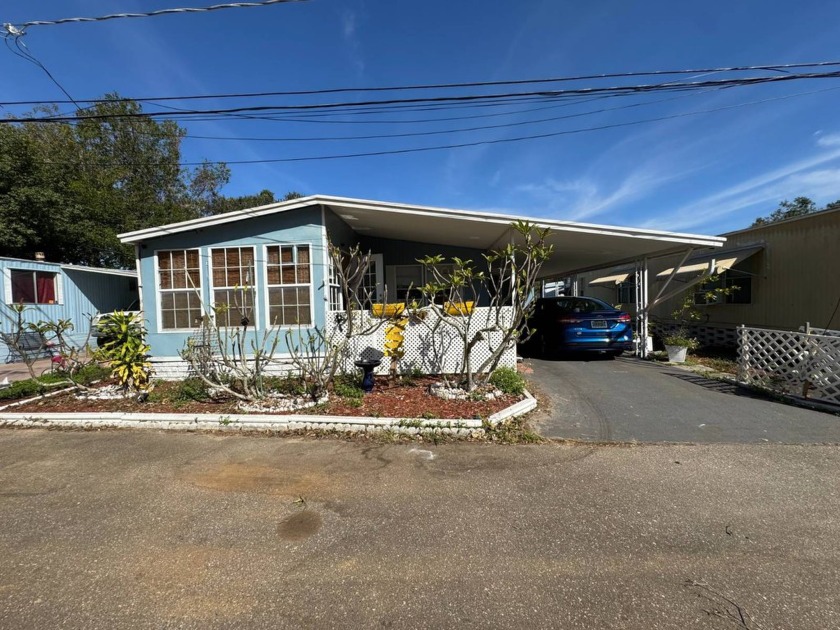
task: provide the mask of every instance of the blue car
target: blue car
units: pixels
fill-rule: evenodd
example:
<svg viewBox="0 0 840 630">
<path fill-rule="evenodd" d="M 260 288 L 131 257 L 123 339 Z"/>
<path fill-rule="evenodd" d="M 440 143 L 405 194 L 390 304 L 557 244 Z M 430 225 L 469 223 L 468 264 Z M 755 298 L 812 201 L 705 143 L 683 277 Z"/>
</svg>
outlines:
<svg viewBox="0 0 840 630">
<path fill-rule="evenodd" d="M 536 302 L 534 314 L 529 320 L 529 328 L 536 331 L 528 344 L 531 350 L 545 356 L 561 353 L 578 352 L 595 352 L 616 356 L 633 349 L 633 333 L 630 315 L 598 299 L 586 297 L 555 297 L 553 298 L 539 298 Z"/>
</svg>

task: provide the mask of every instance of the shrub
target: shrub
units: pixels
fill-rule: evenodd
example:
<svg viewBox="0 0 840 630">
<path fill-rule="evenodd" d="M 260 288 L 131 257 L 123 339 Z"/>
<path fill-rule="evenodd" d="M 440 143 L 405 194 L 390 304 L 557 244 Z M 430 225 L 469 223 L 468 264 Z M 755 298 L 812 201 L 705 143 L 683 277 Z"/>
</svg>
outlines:
<svg viewBox="0 0 840 630">
<path fill-rule="evenodd" d="M 206 384 L 200 378 L 192 377 L 183 380 L 179 382 L 173 394 L 174 400 L 183 402 L 192 401 L 204 402 L 208 400 L 209 396 Z"/>
<path fill-rule="evenodd" d="M 662 342 L 667 346 L 680 346 L 688 348 L 690 350 L 696 350 L 699 346 L 698 340 L 688 335 L 688 332 L 683 329 L 679 329 L 673 333 L 664 337 Z"/>
<path fill-rule="evenodd" d="M 145 343 L 146 332 L 140 318 L 137 314 L 118 311 L 108 317 L 104 324 L 101 324 L 102 336 L 109 340 L 100 349 L 102 357 L 109 362 L 112 374 L 123 388 L 128 389 L 144 390 L 148 387 L 151 370 L 151 366 L 147 359 L 151 348 Z"/>
<path fill-rule="evenodd" d="M 504 393 L 512 395 L 523 395 L 525 388 L 525 382 L 521 375 L 514 368 L 506 367 L 497 368 L 490 376 L 490 383 L 495 387 Z"/>
<path fill-rule="evenodd" d="M 364 394 L 363 390 L 360 387 L 356 378 L 349 376 L 341 376 L 334 379 L 333 390 L 336 395 L 346 398 L 357 399 L 363 398 Z"/>
<path fill-rule="evenodd" d="M 305 383 L 298 377 L 290 375 L 285 377 L 279 377 L 273 376 L 269 377 L 265 377 L 263 382 L 264 388 L 268 391 L 274 391 L 291 396 L 302 396 L 307 394 Z"/>
<path fill-rule="evenodd" d="M 92 384 L 93 382 L 105 379 L 109 376 L 110 370 L 107 368 L 94 363 L 81 366 L 75 373 L 73 379 L 75 382 L 86 386 Z"/>
<path fill-rule="evenodd" d="M 39 381 L 32 379 L 15 381 L 7 388 L 0 390 L 0 400 L 14 400 L 37 395 L 45 392 L 45 387 Z"/>
</svg>

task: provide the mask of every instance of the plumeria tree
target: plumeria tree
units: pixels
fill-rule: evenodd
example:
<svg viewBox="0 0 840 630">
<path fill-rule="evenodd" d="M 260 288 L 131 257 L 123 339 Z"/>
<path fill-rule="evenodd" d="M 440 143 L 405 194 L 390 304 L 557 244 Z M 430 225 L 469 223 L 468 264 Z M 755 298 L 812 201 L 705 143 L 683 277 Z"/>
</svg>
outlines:
<svg viewBox="0 0 840 630">
<path fill-rule="evenodd" d="M 427 278 L 431 278 L 421 289 L 430 309 L 435 313 L 430 338 L 434 341 L 443 338 L 442 331 L 447 330 L 461 340 L 462 354 L 455 377 L 457 383 L 470 391 L 485 382 L 496 368 L 505 352 L 529 336 L 528 322 L 535 305 L 535 290 L 541 267 L 552 254 L 553 246 L 545 241 L 550 231 L 526 221 L 516 221 L 510 225 L 518 238 L 501 248 L 483 254 L 483 266 L 469 259 L 454 257 L 448 260 L 439 255 L 423 257 L 420 261 L 426 269 Z M 478 365 L 473 362 L 473 350 L 482 342 L 487 342 L 489 353 Z M 474 309 L 484 299 L 489 309 Z"/>
</svg>

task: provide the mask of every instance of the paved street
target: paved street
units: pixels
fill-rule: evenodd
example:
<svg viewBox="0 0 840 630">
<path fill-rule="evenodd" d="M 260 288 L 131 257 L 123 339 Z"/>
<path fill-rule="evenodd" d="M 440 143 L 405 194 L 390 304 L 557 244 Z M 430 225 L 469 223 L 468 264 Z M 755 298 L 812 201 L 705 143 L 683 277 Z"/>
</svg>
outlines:
<svg viewBox="0 0 840 630">
<path fill-rule="evenodd" d="M 828 446 L 726 445 L 702 446 L 596 446 L 378 445 L 327 440 L 177 434 L 148 431 L 74 432 L 0 430 L 0 628 L 347 628 L 352 627 L 645 628 L 840 628 L 840 490 L 840 448 Z M 751 626 L 732 623 L 743 612 Z"/>
<path fill-rule="evenodd" d="M 601 441 L 679 442 L 712 443 L 840 443 L 840 416 L 787 405 L 727 383 L 706 378 L 686 370 L 627 357 L 612 360 L 595 357 L 588 359 L 556 360 L 527 359 L 526 365 L 534 369 L 527 377 L 535 383 L 545 403 L 534 419 L 541 432 L 548 437 Z"/>
</svg>

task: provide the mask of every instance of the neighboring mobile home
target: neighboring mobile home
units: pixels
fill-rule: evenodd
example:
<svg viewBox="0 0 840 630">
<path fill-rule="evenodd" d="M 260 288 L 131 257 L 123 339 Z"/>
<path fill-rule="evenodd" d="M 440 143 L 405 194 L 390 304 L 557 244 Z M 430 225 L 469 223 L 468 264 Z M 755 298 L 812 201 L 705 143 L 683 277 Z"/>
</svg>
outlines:
<svg viewBox="0 0 840 630">
<path fill-rule="evenodd" d="M 681 265 L 681 257 L 673 255 L 649 260 L 649 271 L 653 296 L 678 264 L 671 286 L 685 289 L 651 308 L 651 317 L 667 322 L 685 296 L 689 296 L 703 318 L 695 325 L 701 343 L 735 346 L 735 330 L 739 325 L 782 330 L 796 330 L 808 324 L 815 330 L 840 329 L 840 208 L 726 233 L 726 247 L 717 250 L 697 249 Z M 632 268 L 619 267 L 582 274 L 577 278 L 580 293 L 621 304 L 632 312 L 635 307 L 636 277 Z M 714 286 L 737 287 L 733 292 L 714 301 L 707 301 L 706 291 Z M 696 282 L 711 270 L 718 277 L 716 282 Z"/>
<path fill-rule="evenodd" d="M 0 293 L 3 297 L 3 303 L 0 307 L 0 333 L 10 333 L 14 331 L 16 315 L 10 305 L 23 303 L 26 308 L 24 314 L 26 322 L 70 320 L 75 327 L 71 339 L 81 344 L 88 336 L 91 316 L 97 313 L 126 309 L 138 301 L 137 278 L 136 271 L 97 268 L 32 260 L 0 257 Z M 0 357 L 4 360 L 11 359 L 11 354 L 5 344 L 0 339 Z"/>
<path fill-rule="evenodd" d="M 195 334 L 208 305 L 229 303 L 231 307 L 223 316 L 226 326 L 239 326 L 244 311 L 250 313 L 248 325 L 258 331 L 324 326 L 331 310 L 336 310 L 336 286 L 331 282 L 328 242 L 347 249 L 357 244 L 373 254 L 366 284 L 377 301 L 404 302 L 418 297 L 410 289 L 426 282 L 424 269 L 417 259 L 426 255 L 440 254 L 482 261 L 482 254 L 510 242 L 517 236 L 510 223 L 518 218 L 504 214 L 473 212 L 325 196 L 313 196 L 119 235 L 122 242 L 136 245 L 142 308 L 146 317 L 155 368 L 159 376 L 176 376 L 187 371 L 178 353 Z M 723 238 L 538 219 L 530 219 L 539 226 L 552 229 L 548 240 L 556 247 L 553 257 L 543 266 L 543 276 L 558 276 L 571 269 L 692 247 L 719 247 Z M 253 304 L 236 305 L 233 299 L 244 284 L 253 287 Z M 282 336 L 276 357 L 288 358 L 288 349 Z"/>
</svg>

